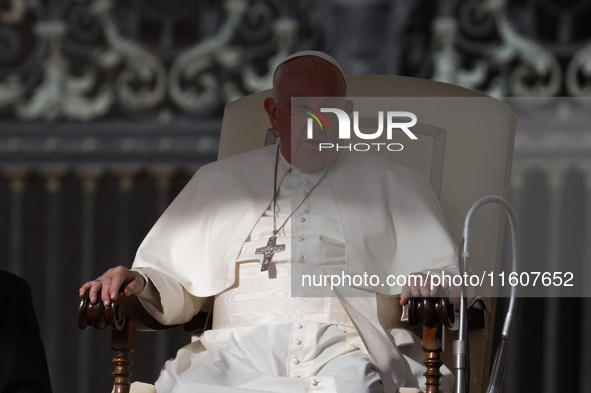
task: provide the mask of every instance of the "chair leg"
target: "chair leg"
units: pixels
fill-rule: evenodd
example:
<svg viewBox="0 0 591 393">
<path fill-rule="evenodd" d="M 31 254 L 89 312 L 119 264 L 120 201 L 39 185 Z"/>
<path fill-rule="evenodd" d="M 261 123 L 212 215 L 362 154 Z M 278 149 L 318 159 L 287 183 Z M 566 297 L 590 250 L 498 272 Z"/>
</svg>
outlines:
<svg viewBox="0 0 591 393">
<path fill-rule="evenodd" d="M 122 331 L 112 330 L 111 341 L 111 345 L 116 354 L 113 360 L 115 367 L 113 374 L 114 376 L 114 393 L 129 393 L 130 387 L 129 378 L 131 375 L 129 368 L 132 363 L 131 353 L 135 348 L 136 328 L 135 321 L 128 319 Z"/>
<path fill-rule="evenodd" d="M 442 334 L 443 326 L 441 325 L 431 328 L 423 326 L 423 348 L 426 353 L 426 357 L 423 363 L 428 368 L 424 374 L 426 378 L 426 393 L 438 393 L 439 391 L 440 379 L 442 375 L 440 371 L 440 368 L 443 363 L 440 355 L 442 351 Z"/>
<path fill-rule="evenodd" d="M 423 329 L 423 348 L 427 356 L 423 362 L 427 368 L 424 374 L 426 378 L 426 393 L 439 393 L 439 388 L 441 375 L 440 368 L 443 363 L 441 359 L 442 345 L 442 334 L 444 327 L 450 327 L 453 323 L 454 316 L 453 309 L 447 298 L 426 298 L 412 297 L 409 302 L 408 310 L 409 314 L 409 324 L 412 329 L 422 325 Z"/>
</svg>

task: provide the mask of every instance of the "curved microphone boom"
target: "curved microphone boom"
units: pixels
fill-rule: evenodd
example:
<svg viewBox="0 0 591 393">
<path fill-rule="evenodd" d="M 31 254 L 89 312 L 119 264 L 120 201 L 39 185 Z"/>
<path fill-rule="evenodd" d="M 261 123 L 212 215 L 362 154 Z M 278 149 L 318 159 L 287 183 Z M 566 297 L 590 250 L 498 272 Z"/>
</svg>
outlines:
<svg viewBox="0 0 591 393">
<path fill-rule="evenodd" d="M 480 199 L 472 205 L 466 216 L 463 235 L 463 250 L 460 265 L 460 272 L 467 271 L 469 255 L 469 235 L 471 220 L 478 209 L 485 204 L 490 203 L 500 204 L 504 209 L 509 219 L 512 244 L 512 270 L 516 272 L 519 255 L 519 243 L 517 226 L 515 214 L 512 207 L 505 199 L 498 196 L 487 196 Z M 513 321 L 516 292 L 516 287 L 512 285 L 509 305 L 501 334 L 500 344 L 498 348 L 486 393 L 500 393 L 504 374 L 509 344 L 509 338 Z M 467 347 L 467 331 L 465 289 L 462 282 L 461 291 L 460 326 L 459 339 L 454 342 L 454 355 L 456 370 L 456 380 L 455 393 L 467 393 L 469 389 L 469 382 L 466 377 L 468 364 L 466 359 Z"/>
</svg>

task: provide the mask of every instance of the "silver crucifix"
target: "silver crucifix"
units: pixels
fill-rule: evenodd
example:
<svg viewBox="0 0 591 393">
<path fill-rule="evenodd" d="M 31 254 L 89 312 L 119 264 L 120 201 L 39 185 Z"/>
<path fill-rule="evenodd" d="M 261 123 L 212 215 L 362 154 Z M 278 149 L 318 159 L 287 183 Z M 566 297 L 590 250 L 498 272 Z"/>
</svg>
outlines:
<svg viewBox="0 0 591 393">
<path fill-rule="evenodd" d="M 260 254 L 264 255 L 261 270 L 262 272 L 268 270 L 273 256 L 276 252 L 280 252 L 285 251 L 285 244 L 276 245 L 276 236 L 271 236 L 268 241 L 267 245 L 265 247 L 257 248 L 254 254 Z"/>
</svg>

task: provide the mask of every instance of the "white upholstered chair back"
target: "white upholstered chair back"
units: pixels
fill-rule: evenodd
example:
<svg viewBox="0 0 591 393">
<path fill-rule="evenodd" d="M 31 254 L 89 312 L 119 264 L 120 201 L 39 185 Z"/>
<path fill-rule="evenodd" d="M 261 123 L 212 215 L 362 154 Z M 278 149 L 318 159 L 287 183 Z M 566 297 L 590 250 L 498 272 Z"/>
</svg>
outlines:
<svg viewBox="0 0 591 393">
<path fill-rule="evenodd" d="M 391 158 L 422 173 L 438 194 L 450 231 L 457 245 L 461 241 L 464 218 L 471 205 L 482 196 L 489 195 L 508 196 L 516 117 L 507 105 L 497 100 L 462 87 L 423 79 L 395 76 L 364 75 L 347 77 L 347 95 L 351 97 L 410 97 L 440 98 L 435 106 L 430 102 L 423 109 L 420 104 L 412 106 L 430 142 L 430 148 L 417 154 L 411 151 L 404 154 L 388 154 Z M 268 90 L 244 97 L 228 104 L 225 109 L 218 158 L 222 158 L 264 146 L 270 125 L 263 103 L 263 99 L 272 95 Z M 471 234 L 471 270 L 477 274 L 499 270 L 504 226 L 504 213 L 496 206 L 484 206 L 474 219 Z M 483 391 L 488 373 L 492 334 L 483 331 L 471 332 L 471 385 L 473 393 Z M 444 361 L 451 366 L 451 342 L 454 334 L 447 334 Z M 494 315 L 495 304 L 494 299 L 489 299 L 490 314 Z M 488 332 L 492 332 L 492 317 L 488 323 Z"/>
</svg>

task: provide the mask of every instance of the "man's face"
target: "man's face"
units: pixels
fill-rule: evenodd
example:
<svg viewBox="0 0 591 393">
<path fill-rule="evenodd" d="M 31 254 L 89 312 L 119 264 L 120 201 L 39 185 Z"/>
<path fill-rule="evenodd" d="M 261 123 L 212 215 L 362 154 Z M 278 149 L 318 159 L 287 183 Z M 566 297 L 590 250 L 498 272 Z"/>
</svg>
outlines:
<svg viewBox="0 0 591 393">
<path fill-rule="evenodd" d="M 275 80 L 274 99 L 268 98 L 265 102 L 265 108 L 268 113 L 272 126 L 279 133 L 281 140 L 281 151 L 284 157 L 297 168 L 307 172 L 312 172 L 323 169 L 336 158 L 336 152 L 332 150 L 319 152 L 318 146 L 319 142 L 330 142 L 335 143 L 338 136 L 338 124 L 335 116 L 328 114 L 325 118 L 328 125 L 327 129 L 321 130 L 317 122 L 313 120 L 313 139 L 307 139 L 307 120 L 312 117 L 305 112 L 320 111 L 320 108 L 335 107 L 345 109 L 346 103 L 343 97 L 345 92 L 344 82 L 340 73 L 333 65 L 321 59 L 303 57 L 284 64 L 278 71 Z M 292 97 L 310 97 L 306 100 L 298 100 L 297 104 L 292 108 Z"/>
</svg>

